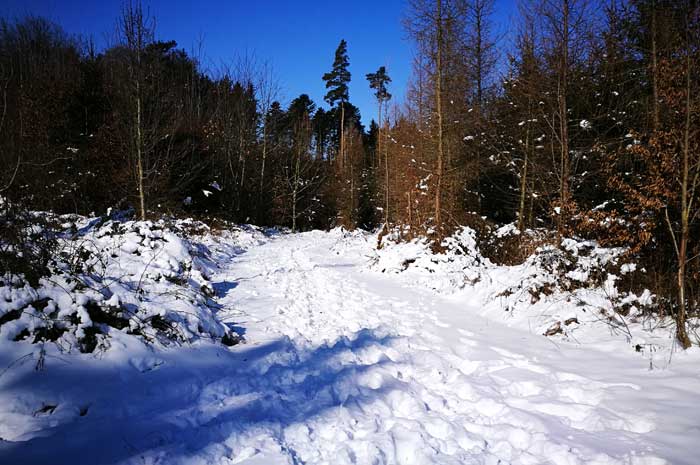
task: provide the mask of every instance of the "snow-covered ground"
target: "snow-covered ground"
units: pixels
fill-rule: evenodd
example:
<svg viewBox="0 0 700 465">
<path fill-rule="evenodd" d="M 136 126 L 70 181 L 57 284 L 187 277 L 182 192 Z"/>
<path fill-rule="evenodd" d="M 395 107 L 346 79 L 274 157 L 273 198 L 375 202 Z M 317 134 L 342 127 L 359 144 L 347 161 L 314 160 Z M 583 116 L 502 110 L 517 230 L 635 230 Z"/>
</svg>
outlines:
<svg viewBox="0 0 700 465">
<path fill-rule="evenodd" d="M 99 354 L 46 354 L 43 370 L 35 371 L 36 346 L 2 340 L 0 365 L 7 368 L 0 377 L 0 463 L 5 464 L 379 464 L 575 464 L 696 465 L 700 435 L 700 351 L 673 352 L 660 346 L 657 353 L 635 352 L 632 340 L 610 333 L 604 345 L 590 338 L 547 338 L 524 317 L 494 310 L 496 296 L 484 289 L 491 283 L 509 287 L 506 269 L 474 262 L 485 270 L 462 270 L 470 283 L 449 294 L 420 284 L 426 276 L 378 269 L 378 264 L 391 261 L 393 250 L 377 257 L 375 236 L 338 231 L 295 234 L 249 233 L 241 243 L 231 234 L 201 239 L 219 266 L 208 273 L 220 307 L 216 317 L 241 332 L 247 342 L 228 348 L 203 340 L 179 347 L 149 346 L 116 336 L 116 347 Z"/>
</svg>

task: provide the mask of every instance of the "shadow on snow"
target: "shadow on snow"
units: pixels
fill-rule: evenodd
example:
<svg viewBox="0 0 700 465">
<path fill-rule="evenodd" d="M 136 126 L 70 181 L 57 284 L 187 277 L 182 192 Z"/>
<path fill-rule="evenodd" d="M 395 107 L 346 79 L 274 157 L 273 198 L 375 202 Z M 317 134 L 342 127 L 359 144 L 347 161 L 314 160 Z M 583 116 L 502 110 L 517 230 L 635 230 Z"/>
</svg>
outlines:
<svg viewBox="0 0 700 465">
<path fill-rule="evenodd" d="M 35 464 L 109 464 L 154 455 L 176 459 L 198 454 L 206 448 L 256 428 L 269 427 L 274 431 L 296 423 L 302 423 L 331 409 L 360 406 L 382 397 L 395 388 L 395 384 L 385 384 L 377 390 L 358 385 L 359 377 L 372 368 L 393 363 L 382 353 L 374 351 L 376 363 L 364 364 L 353 355 L 366 349 L 379 349 L 392 343 L 394 336 L 384 336 L 365 328 L 351 337 L 342 337 L 332 344 L 310 349 L 300 348 L 287 338 L 256 346 L 241 346 L 230 352 L 219 348 L 181 349 L 150 354 L 164 360 L 149 362 L 153 369 L 142 369 L 132 360 L 115 365 L 92 359 L 79 367 L 48 362 L 44 372 L 36 372 L 30 367 L 24 367 L 9 378 L 0 379 L 0 389 L 7 392 L 14 391 L 23 404 L 34 402 L 37 409 L 44 403 L 57 405 L 54 415 L 58 425 L 30 435 L 31 439 L 16 442 L 0 441 L 0 463 Z M 88 413 L 81 417 L 78 412 L 86 409 Z"/>
</svg>

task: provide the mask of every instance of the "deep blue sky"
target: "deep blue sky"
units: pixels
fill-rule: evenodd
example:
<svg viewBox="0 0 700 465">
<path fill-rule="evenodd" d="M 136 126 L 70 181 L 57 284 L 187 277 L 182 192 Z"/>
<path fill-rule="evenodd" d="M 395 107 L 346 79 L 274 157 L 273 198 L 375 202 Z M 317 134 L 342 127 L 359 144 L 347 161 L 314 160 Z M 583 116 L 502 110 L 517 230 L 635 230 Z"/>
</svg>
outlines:
<svg viewBox="0 0 700 465">
<path fill-rule="evenodd" d="M 241 55 L 254 55 L 258 61 L 267 61 L 272 65 L 283 88 L 282 102 L 286 103 L 301 93 L 308 93 L 316 103 L 324 105 L 325 88 L 321 76 L 330 69 L 338 42 L 343 38 L 348 41 L 352 78 L 349 97 L 361 110 L 365 125 L 376 115 L 376 106 L 364 76 L 385 64 L 393 81 L 390 90 L 400 102 L 410 73 L 411 59 L 411 43 L 406 40 L 401 21 L 406 6 L 404 0 L 311 1 L 307 0 L 143 0 L 143 4 L 156 19 L 156 33 L 159 39 L 178 41 L 178 46 L 190 52 L 203 38 L 204 65 L 213 70 Z M 45 16 L 61 25 L 69 33 L 93 36 L 98 46 L 104 46 L 112 39 L 122 2 L 118 0 L 1 0 L 0 15 L 6 18 L 20 17 L 28 14 Z M 497 20 L 501 29 L 507 32 L 515 0 L 497 0 Z"/>
</svg>

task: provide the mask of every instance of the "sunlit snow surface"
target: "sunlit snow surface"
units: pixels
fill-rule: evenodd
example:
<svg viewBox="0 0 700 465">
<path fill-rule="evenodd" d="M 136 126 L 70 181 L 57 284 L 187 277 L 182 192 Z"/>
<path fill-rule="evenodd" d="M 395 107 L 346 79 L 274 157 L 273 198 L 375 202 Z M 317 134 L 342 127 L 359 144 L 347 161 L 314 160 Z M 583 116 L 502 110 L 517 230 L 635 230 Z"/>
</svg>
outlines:
<svg viewBox="0 0 700 465">
<path fill-rule="evenodd" d="M 673 351 L 669 331 L 657 333 L 658 342 L 640 353 L 634 350 L 634 341 L 589 322 L 570 338 L 544 338 L 541 328 L 578 307 L 574 303 L 544 298 L 529 314 L 522 306 L 506 312 L 496 295 L 532 266 L 498 267 L 465 254 L 459 263 L 421 258 L 424 248 L 416 243 L 375 252 L 376 236 L 338 231 L 264 235 L 257 231 L 201 239 L 220 266 L 210 275 L 222 307 L 216 317 L 242 331 L 247 342 L 229 349 L 202 341 L 183 347 L 151 348 L 113 330 L 111 348 L 102 354 L 64 354 L 48 349 L 43 371 L 33 369 L 38 347 L 1 340 L 1 369 L 20 359 L 0 376 L 0 464 L 9 464 L 438 464 L 696 464 L 700 425 L 700 353 L 697 348 L 684 352 Z M 401 264 L 405 257 L 434 267 L 392 272 L 382 264 Z M 465 279 L 460 283 L 454 280 L 458 264 Z"/>
</svg>

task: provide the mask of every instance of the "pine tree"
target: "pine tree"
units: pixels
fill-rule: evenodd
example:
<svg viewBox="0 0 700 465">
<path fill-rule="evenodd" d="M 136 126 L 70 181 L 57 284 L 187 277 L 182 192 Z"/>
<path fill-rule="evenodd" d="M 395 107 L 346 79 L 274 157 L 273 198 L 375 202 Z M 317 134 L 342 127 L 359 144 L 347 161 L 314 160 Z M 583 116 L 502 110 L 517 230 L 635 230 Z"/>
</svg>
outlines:
<svg viewBox="0 0 700 465">
<path fill-rule="evenodd" d="M 344 140 L 345 106 L 349 99 L 348 85 L 351 79 L 351 74 L 348 69 L 349 65 L 349 61 L 347 51 L 347 41 L 341 40 L 335 52 L 335 57 L 331 71 L 323 75 L 323 80 L 326 81 L 326 88 L 329 89 L 324 99 L 329 105 L 334 106 L 338 103 L 341 111 L 340 124 L 340 141 L 339 154 L 341 158 L 341 163 L 344 156 Z"/>
<path fill-rule="evenodd" d="M 328 92 L 325 97 L 326 102 L 340 112 L 340 127 L 337 157 L 334 164 L 335 179 L 336 183 L 333 190 L 338 202 L 337 218 L 345 227 L 354 228 L 356 224 L 357 202 L 356 190 L 359 185 L 356 178 L 360 173 L 356 164 L 359 152 L 362 148 L 361 140 L 357 137 L 359 117 L 359 112 L 354 106 L 349 104 L 348 84 L 351 78 L 346 41 L 342 39 L 336 50 L 332 70 L 323 76 Z M 346 114 L 352 126 L 346 130 Z"/>
<path fill-rule="evenodd" d="M 392 95 L 388 91 L 387 84 L 391 82 L 391 78 L 387 74 L 385 66 L 381 66 L 375 73 L 368 73 L 366 77 L 370 84 L 370 88 L 375 90 L 375 96 L 380 106 L 379 120 L 381 123 L 382 118 L 381 111 L 381 105 L 385 102 L 391 99 Z"/>
<path fill-rule="evenodd" d="M 377 140 L 376 148 L 377 158 L 381 163 L 381 158 L 383 118 L 383 105 L 390 100 L 392 96 L 387 89 L 387 84 L 391 82 L 391 78 L 387 74 L 385 66 L 381 66 L 375 73 L 369 73 L 365 76 L 369 82 L 370 88 L 375 90 L 375 94 L 378 104 L 378 117 Z M 385 156 L 384 160 L 385 182 L 384 180 L 385 199 L 384 224 L 387 229 L 389 220 L 389 173 L 387 160 Z"/>
</svg>

